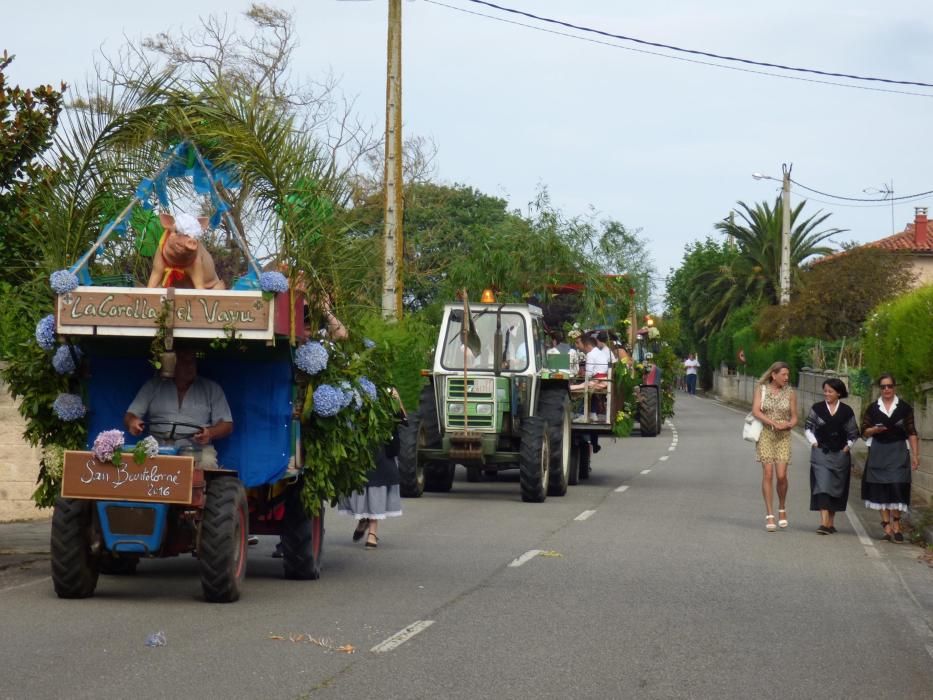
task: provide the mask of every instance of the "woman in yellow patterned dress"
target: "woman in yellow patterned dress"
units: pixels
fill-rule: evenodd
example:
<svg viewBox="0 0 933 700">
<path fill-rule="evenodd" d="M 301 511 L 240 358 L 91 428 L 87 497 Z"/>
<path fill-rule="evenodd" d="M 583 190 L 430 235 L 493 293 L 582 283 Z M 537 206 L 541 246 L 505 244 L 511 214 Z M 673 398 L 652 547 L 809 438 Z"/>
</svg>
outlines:
<svg viewBox="0 0 933 700">
<path fill-rule="evenodd" d="M 794 392 L 789 385 L 790 371 L 788 364 L 779 361 L 774 363 L 758 382 L 753 402 L 753 413 L 764 425 L 756 446 L 757 459 L 763 466 L 762 492 L 766 508 L 766 531 L 771 532 L 788 527 L 786 509 L 786 498 L 788 487 L 787 471 L 791 456 L 791 430 L 797 423 L 797 404 Z M 773 496 L 775 475 L 779 507 L 777 524 L 773 510 Z"/>
</svg>

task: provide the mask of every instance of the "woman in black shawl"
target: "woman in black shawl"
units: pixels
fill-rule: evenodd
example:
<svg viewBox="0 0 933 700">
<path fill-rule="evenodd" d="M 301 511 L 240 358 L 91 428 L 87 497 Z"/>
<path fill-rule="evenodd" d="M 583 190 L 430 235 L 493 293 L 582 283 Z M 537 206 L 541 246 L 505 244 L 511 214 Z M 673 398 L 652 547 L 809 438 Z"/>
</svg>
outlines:
<svg viewBox="0 0 933 700">
<path fill-rule="evenodd" d="M 844 383 L 837 378 L 827 378 L 822 385 L 824 401 L 815 403 L 810 409 L 805 425 L 805 434 L 811 445 L 811 457 L 810 480 L 811 490 L 810 511 L 819 511 L 821 523 L 816 532 L 821 535 L 835 534 L 834 520 L 835 512 L 846 511 L 849 488 L 851 463 L 850 448 L 858 438 L 859 432 L 854 412 L 848 405 L 841 402 L 848 394 Z"/>
<path fill-rule="evenodd" d="M 911 470 L 917 470 L 920 461 L 919 444 L 912 407 L 895 394 L 896 382 L 891 374 L 882 374 L 879 379 L 881 395 L 877 402 L 870 404 L 865 412 L 862 423 L 862 434 L 870 448 L 862 479 L 862 496 L 868 509 L 880 510 L 885 540 L 899 543 L 904 541 L 900 528 L 901 513 L 909 509 L 911 498 Z"/>
</svg>

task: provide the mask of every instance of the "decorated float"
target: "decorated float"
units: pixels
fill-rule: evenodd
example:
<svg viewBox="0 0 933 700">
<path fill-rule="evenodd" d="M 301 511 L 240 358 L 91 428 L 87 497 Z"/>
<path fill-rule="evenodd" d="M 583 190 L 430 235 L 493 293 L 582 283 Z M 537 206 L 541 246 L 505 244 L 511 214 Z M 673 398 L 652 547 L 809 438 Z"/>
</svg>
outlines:
<svg viewBox="0 0 933 700">
<path fill-rule="evenodd" d="M 360 486 L 372 459 L 372 447 L 391 432 L 393 411 L 386 392 L 377 390 L 386 363 L 382 348 L 352 337 L 334 344 L 306 324 L 315 311 L 305 298 L 302 274 L 284 264 L 264 272 L 251 254 L 223 196 L 240 186 L 234 168 L 214 166 L 190 141 L 172 147 L 155 176 L 143 180 L 80 259 L 49 277 L 57 306 L 36 328 L 36 340 L 57 375 L 67 377 L 68 389 L 51 402 L 55 425 L 43 439 L 44 455 L 36 503 L 54 506 L 51 547 L 53 585 L 60 598 L 81 598 L 93 595 L 100 574 L 133 574 L 140 560 L 191 552 L 199 559 L 202 590 L 207 601 L 228 603 L 240 597 L 246 572 L 249 534 L 281 535 L 285 578 L 316 579 L 321 574 L 324 505 Z M 222 386 L 233 420 L 233 433 L 216 441 L 216 466 L 202 464 L 195 434 L 211 427 L 178 423 L 146 426 L 151 435 L 133 436 L 126 428 L 125 415 L 139 388 L 157 374 L 170 383 L 179 346 L 197 354 L 197 374 Z M 101 275 L 99 260 L 115 241 L 131 241 L 139 254 L 153 259 L 147 283 L 128 276 Z M 200 234 L 220 226 L 239 246 L 246 269 L 232 280 L 221 279 Z M 198 197 L 200 218 L 177 212 L 172 217 L 171 196 L 179 182 L 188 183 Z"/>
</svg>

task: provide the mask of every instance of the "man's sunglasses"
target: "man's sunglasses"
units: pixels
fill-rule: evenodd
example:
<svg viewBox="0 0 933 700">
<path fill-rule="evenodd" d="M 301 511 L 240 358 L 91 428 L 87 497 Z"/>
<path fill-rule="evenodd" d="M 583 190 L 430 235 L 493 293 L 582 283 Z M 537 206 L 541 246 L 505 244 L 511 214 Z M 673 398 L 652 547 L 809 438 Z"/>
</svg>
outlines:
<svg viewBox="0 0 933 700">
<path fill-rule="evenodd" d="M 893 389 L 895 386 L 895 384 L 881 384 L 879 385 L 881 389 Z"/>
</svg>

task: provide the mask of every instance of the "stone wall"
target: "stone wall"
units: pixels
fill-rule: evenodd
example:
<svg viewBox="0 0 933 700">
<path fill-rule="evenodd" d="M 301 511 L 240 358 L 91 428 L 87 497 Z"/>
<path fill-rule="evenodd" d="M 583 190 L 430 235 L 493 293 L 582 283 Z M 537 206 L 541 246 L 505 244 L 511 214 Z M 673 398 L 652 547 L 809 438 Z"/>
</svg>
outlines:
<svg viewBox="0 0 933 700">
<path fill-rule="evenodd" d="M 933 507 L 933 382 L 922 386 L 922 398 L 913 403 L 917 428 L 921 438 L 921 466 L 913 475 L 912 495 L 913 505 Z M 713 376 L 713 393 L 723 401 L 750 408 L 757 385 L 757 377 L 732 374 L 722 370 Z M 797 396 L 800 429 L 812 404 L 822 400 L 822 383 L 828 376 L 839 376 L 832 372 L 811 371 L 806 369 L 799 372 Z M 865 449 L 863 442 L 859 441 L 853 453 L 855 466 L 858 471 L 864 462 Z M 857 416 L 862 417 L 863 403 L 859 397 L 851 396 L 845 400 L 853 409 Z M 846 377 L 840 376 L 844 383 L 848 384 Z M 737 433 L 741 428 L 737 425 Z"/>
<path fill-rule="evenodd" d="M 24 423 L 4 383 L 0 380 L 0 522 L 23 520 L 45 519 L 49 517 L 49 509 L 37 509 L 31 497 L 35 487 L 39 469 L 40 451 L 29 446 L 23 439 Z"/>
</svg>

